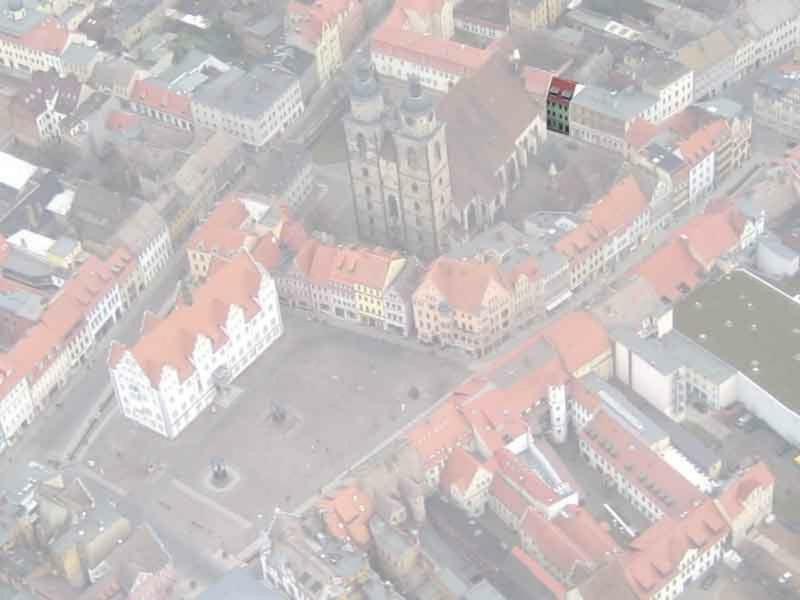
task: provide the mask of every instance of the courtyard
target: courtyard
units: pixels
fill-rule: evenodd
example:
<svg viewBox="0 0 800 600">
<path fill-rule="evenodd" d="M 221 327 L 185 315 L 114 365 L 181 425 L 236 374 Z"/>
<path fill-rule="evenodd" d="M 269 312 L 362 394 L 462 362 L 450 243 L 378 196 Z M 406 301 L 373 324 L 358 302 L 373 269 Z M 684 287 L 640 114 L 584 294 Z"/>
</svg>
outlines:
<svg viewBox="0 0 800 600">
<path fill-rule="evenodd" d="M 302 314 L 285 311 L 286 334 L 235 381 L 227 401 L 205 412 L 176 440 L 166 440 L 126 419 L 117 410 L 90 444 L 83 460 L 98 476 L 127 492 L 128 500 L 178 532 L 196 528 L 234 553 L 266 525 L 276 506 L 292 511 L 430 406 L 467 375 L 467 368 L 455 361 L 315 321 Z M 227 475 L 222 483 L 212 480 L 212 464 L 223 465 Z M 275 420 L 276 409 L 284 418 Z"/>
</svg>

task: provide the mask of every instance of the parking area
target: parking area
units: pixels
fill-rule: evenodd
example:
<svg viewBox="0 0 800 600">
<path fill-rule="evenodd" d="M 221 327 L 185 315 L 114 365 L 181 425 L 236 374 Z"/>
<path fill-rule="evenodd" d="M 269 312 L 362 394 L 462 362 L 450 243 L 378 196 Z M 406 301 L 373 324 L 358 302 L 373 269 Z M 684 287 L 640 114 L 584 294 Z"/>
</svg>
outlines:
<svg viewBox="0 0 800 600">
<path fill-rule="evenodd" d="M 436 401 L 466 375 L 466 368 L 454 362 L 306 319 L 302 314 L 285 314 L 286 334 L 234 383 L 241 391 L 229 407 L 209 410 L 174 441 L 165 440 L 117 414 L 112 417 L 90 446 L 85 458 L 99 475 L 130 492 L 141 503 L 155 506 L 165 490 L 170 489 L 169 518 L 182 519 L 183 505 L 202 503 L 242 525 L 263 524 L 276 506 L 294 509 Z M 211 461 L 224 464 L 228 475 L 225 486 L 217 487 L 211 480 Z M 275 405 L 285 410 L 285 419 L 276 423 L 273 417 Z M 207 516 L 200 525 L 207 526 L 211 518 Z M 420 394 L 408 394 L 413 386 Z"/>
</svg>

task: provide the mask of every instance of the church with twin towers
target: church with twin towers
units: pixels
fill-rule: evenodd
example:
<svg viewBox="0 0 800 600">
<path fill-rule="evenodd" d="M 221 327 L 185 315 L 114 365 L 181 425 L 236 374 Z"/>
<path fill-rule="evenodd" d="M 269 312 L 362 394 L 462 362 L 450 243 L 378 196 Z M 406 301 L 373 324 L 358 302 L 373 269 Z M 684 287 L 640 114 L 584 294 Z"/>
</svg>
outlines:
<svg viewBox="0 0 800 600">
<path fill-rule="evenodd" d="M 403 250 L 424 259 L 433 259 L 448 249 L 448 227 L 452 212 L 452 193 L 444 122 L 438 122 L 432 98 L 416 80 L 410 79 L 407 92 L 396 107 L 386 101 L 383 88 L 371 64 L 365 60 L 357 66 L 350 82 L 350 113 L 344 117 L 349 171 L 358 236 L 362 242 Z"/>
</svg>

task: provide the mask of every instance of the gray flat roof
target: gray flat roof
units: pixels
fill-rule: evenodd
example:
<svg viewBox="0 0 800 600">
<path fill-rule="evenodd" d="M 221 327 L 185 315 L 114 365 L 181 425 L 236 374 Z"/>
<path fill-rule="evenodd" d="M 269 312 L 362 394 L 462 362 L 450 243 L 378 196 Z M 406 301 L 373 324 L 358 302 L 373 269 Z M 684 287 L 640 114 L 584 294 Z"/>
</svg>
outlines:
<svg viewBox="0 0 800 600">
<path fill-rule="evenodd" d="M 612 337 L 620 342 L 645 360 L 654 368 L 663 375 L 669 375 L 684 366 L 690 367 L 712 382 L 721 383 L 725 381 L 736 374 L 736 369 L 707 349 L 687 337 L 678 331 L 674 330 L 660 338 L 653 337 L 643 338 L 629 328 L 619 327 L 611 330 Z"/>
<path fill-rule="evenodd" d="M 240 115 L 250 118 L 257 118 L 264 114 L 275 101 L 286 91 L 296 78 L 276 68 L 270 67 L 256 67 L 247 72 L 234 66 L 229 71 L 202 85 L 195 91 L 194 99 L 197 103 L 217 108 L 223 111 Z"/>
<path fill-rule="evenodd" d="M 598 86 L 585 86 L 572 99 L 571 104 L 584 107 L 617 119 L 630 120 L 641 114 L 656 103 L 656 97 L 633 90 L 611 91 Z"/>
<path fill-rule="evenodd" d="M 738 270 L 694 291 L 677 306 L 675 312 L 675 327 L 687 336 L 695 340 L 711 353 L 733 366 L 793 410 L 800 410 L 800 397 L 798 393 L 800 362 L 800 304 L 773 286 L 746 271 Z"/>
<path fill-rule="evenodd" d="M 269 585 L 250 569 L 244 568 L 238 568 L 229 571 L 207 589 L 199 596 L 199 600 L 284 600 L 286 596 Z"/>
<path fill-rule="evenodd" d="M 627 398 L 620 390 L 593 373 L 582 378 L 581 382 L 590 390 L 596 393 L 600 398 L 608 414 L 633 435 L 651 447 L 668 437 L 667 432 L 632 403 Z"/>
</svg>

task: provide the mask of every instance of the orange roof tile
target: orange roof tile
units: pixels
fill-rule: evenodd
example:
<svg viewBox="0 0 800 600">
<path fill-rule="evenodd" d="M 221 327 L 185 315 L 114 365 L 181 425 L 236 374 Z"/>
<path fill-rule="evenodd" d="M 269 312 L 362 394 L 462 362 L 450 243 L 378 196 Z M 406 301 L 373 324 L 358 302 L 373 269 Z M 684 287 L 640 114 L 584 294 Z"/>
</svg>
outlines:
<svg viewBox="0 0 800 600">
<path fill-rule="evenodd" d="M 443 256 L 434 261 L 426 273 L 420 287 L 430 284 L 434 286 L 444 298 L 448 305 L 457 310 L 473 314 L 479 314 L 483 306 L 486 293 L 492 283 L 497 284 L 503 291 L 510 293 L 497 265 L 493 263 L 483 263 L 471 260 L 459 260 Z"/>
<path fill-rule="evenodd" d="M 261 238 L 251 252 L 254 259 L 268 270 L 272 270 L 278 267 L 281 261 L 281 253 L 280 248 L 274 237 L 270 233 Z"/>
<path fill-rule="evenodd" d="M 149 107 L 156 111 L 173 115 L 185 120 L 191 120 L 191 100 L 189 96 L 170 90 L 158 81 L 152 79 L 136 80 L 131 93 L 131 101 L 136 102 Z"/>
<path fill-rule="evenodd" d="M 38 51 L 50 54 L 61 55 L 66 48 L 69 38 L 69 32 L 65 26 L 53 17 L 47 17 L 39 24 L 21 36 L 20 40 L 23 45 L 32 50 Z"/>
<path fill-rule="evenodd" d="M 117 110 L 115 110 L 109 114 L 106 120 L 106 128 L 112 130 L 117 131 L 135 126 L 139 121 L 139 116 L 133 113 Z"/>
<path fill-rule="evenodd" d="M 659 127 L 646 119 L 640 118 L 636 118 L 631 124 L 626 134 L 626 141 L 629 146 L 637 149 L 645 147 L 659 132 Z"/>
<path fill-rule="evenodd" d="M 517 518 L 521 519 L 530 506 L 523 496 L 502 477 L 495 476 L 492 481 L 489 494 L 494 498 Z"/>
<path fill-rule="evenodd" d="M 368 523 L 374 511 L 374 505 L 372 497 L 365 493 L 358 486 L 349 486 L 339 490 L 331 497 L 322 498 L 319 503 L 319 508 L 325 522 L 328 532 L 333 536 L 340 539 L 349 539 L 363 547 L 369 544 L 370 538 Z"/>
<path fill-rule="evenodd" d="M 394 57 L 416 64 L 429 66 L 450 73 L 462 76 L 472 73 L 485 63 L 491 55 L 491 52 L 456 42 L 422 34 L 403 28 L 406 19 L 401 7 L 397 5 L 385 22 L 373 35 L 371 50 L 375 52 Z"/>
<path fill-rule="evenodd" d="M 658 455 L 615 420 L 602 408 L 578 435 L 630 482 L 636 488 L 666 515 L 677 516 L 691 509 L 693 505 L 704 498 L 703 494 Z"/>
<path fill-rule="evenodd" d="M 330 277 L 333 282 L 342 283 L 348 285 L 361 285 L 371 289 L 383 290 L 390 284 L 389 277 L 391 267 L 394 262 L 403 259 L 399 253 L 378 247 L 372 248 L 357 247 L 353 248 L 338 248 L 333 262 Z"/>
<path fill-rule="evenodd" d="M 163 367 L 170 366 L 177 370 L 179 377 L 182 381 L 194 371 L 190 358 L 199 335 L 208 337 L 216 349 L 227 339 L 222 327 L 227 318 L 232 305 L 240 306 L 244 311 L 246 320 L 250 319 L 260 310 L 254 299 L 262 279 L 260 273 L 249 254 L 241 253 L 212 272 L 206 282 L 195 291 L 192 305 L 179 304 L 173 312 L 149 328 L 129 350 L 155 387 L 159 386 Z M 121 353 L 117 352 L 113 358 L 120 359 Z M 109 366 L 114 367 L 117 362 L 111 362 Z"/>
<path fill-rule="evenodd" d="M 551 81 L 553 77 L 553 73 L 537 68 L 528 66 L 524 66 L 522 72 L 526 91 L 541 98 L 545 98 L 548 94 Z"/>
<path fill-rule="evenodd" d="M 695 216 L 675 233 L 676 237 L 687 239 L 693 256 L 702 263 L 706 269 L 710 269 L 714 262 L 724 255 L 736 249 L 741 239 L 741 234 L 746 220 L 731 201 L 720 201 L 709 207 L 705 213 Z"/>
<path fill-rule="evenodd" d="M 684 140 L 679 143 L 678 146 L 685 161 L 691 164 L 695 164 L 699 162 L 704 158 L 718 146 L 722 137 L 726 135 L 729 131 L 729 127 L 727 123 L 724 119 L 719 119 L 711 122 L 697 130 Z"/>
<path fill-rule="evenodd" d="M 447 400 L 407 434 L 408 441 L 415 449 L 426 467 L 443 462 L 452 450 L 461 445 L 467 445 L 473 436 L 467 421 L 451 400 Z"/>
<path fill-rule="evenodd" d="M 736 519 L 745 509 L 744 503 L 753 491 L 760 488 L 764 489 L 774 486 L 775 478 L 769 468 L 763 461 L 760 461 L 736 477 L 728 484 L 719 498 L 726 515 L 731 519 Z"/>
<path fill-rule="evenodd" d="M 556 566 L 560 572 L 571 574 L 577 567 L 582 566 L 587 569 L 591 568 L 593 562 L 591 556 L 578 543 L 574 541 L 552 521 L 546 519 L 534 510 L 528 510 L 521 525 L 520 533 L 523 538 L 528 537 L 546 554 L 548 561 Z"/>
<path fill-rule="evenodd" d="M 584 507 L 568 506 L 562 515 L 556 517 L 553 522 L 574 542 L 583 549 L 588 556 L 596 563 L 605 562 L 611 555 L 622 553 L 620 548 L 609 533 L 608 527 L 605 523 L 600 524 Z"/>
<path fill-rule="evenodd" d="M 610 352 L 611 344 L 606 330 L 601 323 L 589 313 L 584 311 L 574 311 L 568 313 L 545 328 L 542 334 L 556 349 L 568 371 L 574 373 L 601 356 Z"/>
<path fill-rule="evenodd" d="M 590 222 L 599 230 L 611 234 L 623 230 L 628 227 L 648 209 L 648 203 L 647 199 L 641 190 L 636 179 L 629 175 L 619 181 L 602 197 L 590 208 Z"/>
<path fill-rule="evenodd" d="M 520 547 L 514 547 L 511 554 L 540 582 L 549 590 L 557 600 L 565 600 L 567 591 L 565 586 L 546 571 L 542 565 L 532 557 L 524 552 Z"/>
<path fill-rule="evenodd" d="M 674 302 L 696 286 L 700 280 L 699 274 L 703 272 L 703 266 L 695 260 L 684 241 L 676 238 L 662 246 L 654 253 L 635 268 L 635 272 L 646 280 L 655 290 L 659 296 Z"/>
<path fill-rule="evenodd" d="M 664 517 L 629 544 L 630 551 L 624 561 L 625 572 L 631 586 L 640 598 L 649 600 L 656 593 L 671 581 L 676 574 L 678 566 L 689 550 L 694 549 L 704 553 L 728 534 L 729 529 L 723 517 L 711 499 L 703 498 L 698 505 L 692 507 L 680 518 Z"/>
<path fill-rule="evenodd" d="M 482 467 L 480 462 L 471 454 L 462 448 L 455 448 L 448 458 L 441 475 L 440 484 L 443 491 L 449 492 L 453 485 L 462 492 L 466 491 L 479 471 Z"/>
</svg>

